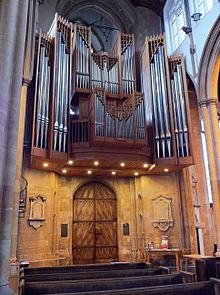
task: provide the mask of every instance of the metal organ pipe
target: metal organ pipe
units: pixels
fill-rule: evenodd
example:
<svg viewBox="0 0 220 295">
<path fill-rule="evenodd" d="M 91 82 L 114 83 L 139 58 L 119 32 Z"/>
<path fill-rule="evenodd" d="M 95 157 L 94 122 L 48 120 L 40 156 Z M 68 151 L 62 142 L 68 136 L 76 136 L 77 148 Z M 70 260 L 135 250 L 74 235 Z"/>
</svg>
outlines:
<svg viewBox="0 0 220 295">
<path fill-rule="evenodd" d="M 65 53 L 66 65 L 66 72 L 65 77 L 67 77 L 66 82 L 65 94 L 64 99 L 64 120 L 63 137 L 63 151 L 66 151 L 67 136 L 68 130 L 67 124 L 68 120 L 68 98 L 69 80 L 69 55 Z"/>
<path fill-rule="evenodd" d="M 122 85 L 123 93 L 127 94 L 131 94 L 134 90 L 134 76 L 133 57 L 133 45 L 131 41 L 124 49 L 122 52 Z"/>
<path fill-rule="evenodd" d="M 172 96 L 174 108 L 175 118 L 176 118 L 175 125 L 176 141 L 178 156 L 184 157 L 189 156 L 188 130 L 186 115 L 185 101 L 183 84 L 182 69 L 181 64 L 177 64 L 175 67 L 173 74 L 173 78 L 171 80 L 172 92 Z"/>
<path fill-rule="evenodd" d="M 61 42 L 62 36 L 61 32 L 58 32 L 58 55 L 57 59 L 58 65 L 57 69 L 56 82 L 56 88 L 55 105 L 55 110 L 54 135 L 54 142 L 53 149 L 56 150 L 57 145 L 58 131 L 59 125 L 58 121 L 59 107 L 60 89 L 61 82 L 60 84 L 61 76 Z"/>
<path fill-rule="evenodd" d="M 182 68 L 180 64 L 177 64 L 177 73 L 179 89 L 180 99 L 180 104 L 182 116 L 183 126 L 184 137 L 185 147 L 184 152 L 184 156 L 188 156 L 189 154 L 188 134 L 188 130 L 186 116 L 185 100 L 184 97 L 183 81 L 182 72 Z"/>
<path fill-rule="evenodd" d="M 159 46 L 158 48 L 159 62 L 160 71 L 161 79 L 160 77 L 161 85 L 162 98 L 163 110 L 165 127 L 165 131 L 166 141 L 168 153 L 168 157 L 171 157 L 171 136 L 169 120 L 168 101 L 166 83 L 166 77 L 164 61 L 164 51 L 163 46 Z"/>
<path fill-rule="evenodd" d="M 55 106 L 54 129 L 54 140 L 53 149 L 62 152 L 66 152 L 66 145 L 68 128 L 67 127 L 68 110 L 69 80 L 69 55 L 66 51 L 66 45 L 62 39 L 62 33 L 58 31 L 58 53 L 57 66 L 56 87 Z"/>
<path fill-rule="evenodd" d="M 159 133 L 159 128 L 158 111 L 157 95 L 156 91 L 155 70 L 155 66 L 153 62 L 150 64 L 151 70 L 151 76 L 152 90 L 153 102 L 154 116 L 155 134 L 156 146 L 157 156 L 159 159 L 160 155 L 160 145 L 161 145 Z"/>
<path fill-rule="evenodd" d="M 51 68 L 49 64 L 49 58 L 47 54 L 45 46 L 40 46 L 39 65 L 38 85 L 37 96 L 37 112 L 36 133 L 36 137 L 35 146 L 41 148 L 47 148 L 47 142 L 49 118 L 49 101 L 50 79 L 50 70 Z"/>
<path fill-rule="evenodd" d="M 77 32 L 76 35 L 76 61 L 76 87 L 79 88 L 83 88 L 88 89 L 89 87 L 89 54 L 90 56 L 89 48 L 88 44 L 85 38 L 86 34 L 85 28 L 84 31 L 85 37 L 82 32 Z"/>
<path fill-rule="evenodd" d="M 158 107 L 159 121 L 159 130 L 160 142 L 162 149 L 162 157 L 165 157 L 165 139 L 164 124 L 164 120 L 162 108 L 161 94 L 160 81 L 159 67 L 158 63 L 159 63 L 158 57 L 158 53 L 157 52 L 154 56 L 155 74 L 155 80 L 156 90 L 155 88 L 156 96 L 156 102 Z"/>
<path fill-rule="evenodd" d="M 95 131 L 96 136 L 104 136 L 104 130 L 105 112 L 105 108 L 103 102 L 101 101 L 101 97 L 96 92 L 95 97 L 95 119 L 96 133 Z"/>
</svg>

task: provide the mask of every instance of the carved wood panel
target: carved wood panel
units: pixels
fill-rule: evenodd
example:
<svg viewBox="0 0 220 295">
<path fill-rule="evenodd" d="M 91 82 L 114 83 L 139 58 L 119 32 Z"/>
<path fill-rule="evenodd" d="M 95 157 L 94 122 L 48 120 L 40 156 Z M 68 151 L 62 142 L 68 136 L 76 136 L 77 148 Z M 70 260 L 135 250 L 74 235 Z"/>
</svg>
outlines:
<svg viewBox="0 0 220 295">
<path fill-rule="evenodd" d="M 91 182 L 81 187 L 74 195 L 74 209 L 73 232 L 73 263 L 96 263 L 116 261 L 118 256 L 117 241 L 117 229 L 116 206 L 116 195 L 110 188 L 105 185 L 98 182 Z"/>
</svg>

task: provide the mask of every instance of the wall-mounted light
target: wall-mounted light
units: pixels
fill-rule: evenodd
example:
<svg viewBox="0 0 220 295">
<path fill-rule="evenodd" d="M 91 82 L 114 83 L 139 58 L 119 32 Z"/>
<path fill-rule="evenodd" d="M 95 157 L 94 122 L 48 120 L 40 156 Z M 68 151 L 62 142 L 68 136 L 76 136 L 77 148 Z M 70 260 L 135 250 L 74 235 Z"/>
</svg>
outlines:
<svg viewBox="0 0 220 295">
<path fill-rule="evenodd" d="M 190 27 L 186 27 L 184 26 L 181 28 L 187 35 L 192 32 L 192 28 Z"/>
<path fill-rule="evenodd" d="M 199 12 L 197 12 L 195 13 L 190 17 L 194 20 L 192 21 L 199 21 L 201 18 L 202 14 Z"/>
</svg>

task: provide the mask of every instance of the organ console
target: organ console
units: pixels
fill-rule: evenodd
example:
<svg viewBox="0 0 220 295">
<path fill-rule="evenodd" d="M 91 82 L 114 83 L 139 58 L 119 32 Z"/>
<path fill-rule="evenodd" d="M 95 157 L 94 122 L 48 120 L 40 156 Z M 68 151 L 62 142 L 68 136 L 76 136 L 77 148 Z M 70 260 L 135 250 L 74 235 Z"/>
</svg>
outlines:
<svg viewBox="0 0 220 295">
<path fill-rule="evenodd" d="M 59 173 L 61 168 L 66 166 L 68 159 L 76 160 L 79 166 L 89 167 L 89 161 L 98 155 L 104 159 L 113 153 L 116 157 L 129 160 L 140 169 L 141 163 L 150 163 L 154 169 L 139 171 L 144 174 L 161 171 L 160 167 L 168 166 L 175 170 L 193 163 L 191 141 L 191 133 L 186 76 L 183 57 L 168 57 L 166 51 L 165 36 L 147 36 L 142 54 L 142 92 L 136 92 L 135 50 L 133 34 L 119 33 L 116 41 L 111 52 L 98 53 L 92 48 L 91 39 L 91 28 L 70 22 L 56 15 L 48 34 L 40 33 L 37 39 L 36 54 L 34 107 L 32 143 L 32 167 L 40 168 L 42 161 L 47 159 L 51 164 L 51 169 Z"/>
</svg>

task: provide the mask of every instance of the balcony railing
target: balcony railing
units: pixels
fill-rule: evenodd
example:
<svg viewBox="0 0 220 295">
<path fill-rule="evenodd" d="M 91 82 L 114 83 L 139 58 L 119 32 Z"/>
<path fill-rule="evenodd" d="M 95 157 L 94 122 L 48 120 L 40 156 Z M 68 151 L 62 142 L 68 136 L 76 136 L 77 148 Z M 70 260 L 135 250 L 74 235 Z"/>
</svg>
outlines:
<svg viewBox="0 0 220 295">
<path fill-rule="evenodd" d="M 71 121 L 70 134 L 70 143 L 73 144 L 87 144 L 89 141 L 89 120 L 73 120 Z"/>
</svg>

